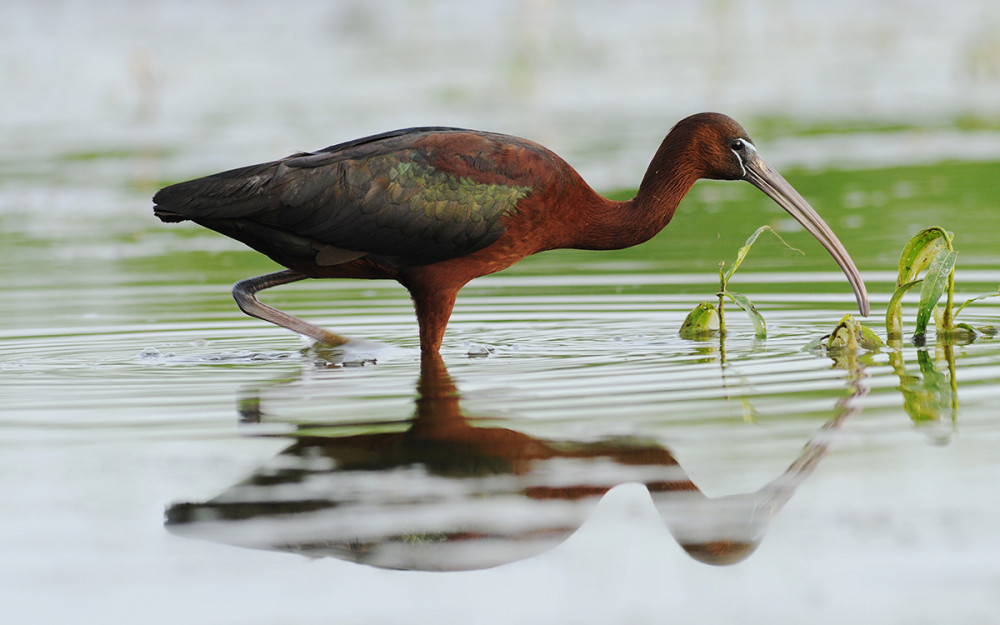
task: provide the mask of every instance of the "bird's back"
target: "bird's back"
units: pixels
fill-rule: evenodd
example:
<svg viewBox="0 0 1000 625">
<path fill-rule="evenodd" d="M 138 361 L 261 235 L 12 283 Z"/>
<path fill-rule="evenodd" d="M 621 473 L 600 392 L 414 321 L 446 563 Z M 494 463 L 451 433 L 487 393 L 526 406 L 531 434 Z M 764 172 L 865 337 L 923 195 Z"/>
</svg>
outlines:
<svg viewBox="0 0 1000 625">
<path fill-rule="evenodd" d="M 163 188 L 154 198 L 156 215 L 165 222 L 191 220 L 237 239 L 283 263 L 290 258 L 316 256 L 318 264 L 341 262 L 344 257 L 376 256 L 386 262 L 401 264 L 424 264 L 463 255 L 489 245 L 504 233 L 506 219 L 516 212 L 519 201 L 536 190 L 549 174 L 565 165 L 554 154 L 531 142 L 503 135 L 450 128 L 429 127 L 393 131 L 332 146 L 312 153 L 299 153 L 280 160 L 232 170 Z"/>
</svg>

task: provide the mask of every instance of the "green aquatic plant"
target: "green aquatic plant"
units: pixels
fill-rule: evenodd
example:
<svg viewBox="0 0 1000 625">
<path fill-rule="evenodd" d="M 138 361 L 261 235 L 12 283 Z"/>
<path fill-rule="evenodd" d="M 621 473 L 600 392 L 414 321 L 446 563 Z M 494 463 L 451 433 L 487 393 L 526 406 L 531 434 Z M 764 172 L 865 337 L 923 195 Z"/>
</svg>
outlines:
<svg viewBox="0 0 1000 625">
<path fill-rule="evenodd" d="M 954 343 L 974 341 L 981 333 L 991 337 L 998 333 L 994 326 L 973 327 L 969 324 L 956 322 L 956 316 L 970 304 L 983 299 L 1000 296 L 1000 290 L 968 299 L 954 309 L 954 276 L 957 254 L 953 247 L 953 234 L 937 226 L 919 231 L 904 247 L 900 259 L 896 287 L 886 311 L 886 328 L 890 347 L 889 362 L 899 380 L 898 388 L 903 398 L 903 407 L 916 427 L 921 427 L 934 444 L 946 444 L 957 426 L 958 398 L 955 368 Z M 871 355 L 885 345 L 875 332 L 863 326 L 850 315 L 846 315 L 831 333 L 813 341 L 805 349 L 822 349 L 835 361 L 835 366 L 851 370 L 853 376 Z M 907 292 L 918 284 L 921 288 L 913 339 L 916 344 L 923 344 L 930 320 L 934 319 L 938 340 L 935 350 L 917 349 L 919 373 L 907 368 L 900 345 L 902 336 L 901 299 Z M 939 306 L 940 299 L 946 296 L 945 305 Z"/>
<path fill-rule="evenodd" d="M 958 400 L 953 343 L 941 341 L 934 350 L 917 349 L 918 373 L 907 367 L 902 349 L 888 349 L 889 364 L 899 379 L 898 391 L 902 394 L 902 406 L 915 426 L 921 429 L 934 444 L 946 444 L 957 426 Z M 885 345 L 873 330 L 862 325 L 850 315 L 846 315 L 831 333 L 813 341 L 804 348 L 810 351 L 819 350 L 834 361 L 834 367 L 848 371 L 853 384 L 865 377 L 865 369 L 874 364 L 873 355 L 880 352 Z"/>
<path fill-rule="evenodd" d="M 726 262 L 719 263 L 720 290 L 717 294 L 718 302 L 715 306 L 706 302 L 700 303 L 685 319 L 680 330 L 680 337 L 687 339 L 699 339 L 717 333 L 722 337 L 726 334 L 724 302 L 728 298 L 749 316 L 754 327 L 756 339 L 766 339 L 766 324 L 764 319 L 750 300 L 746 296 L 729 289 L 729 282 L 746 257 L 752 246 L 764 231 L 769 231 L 788 248 L 802 254 L 803 252 L 789 245 L 769 226 L 764 225 L 755 231 L 738 251 L 735 261 L 725 270 Z"/>
<path fill-rule="evenodd" d="M 923 343 L 930 320 L 934 318 L 938 336 L 947 340 L 972 341 L 981 333 L 996 334 L 995 328 L 986 327 L 977 329 L 966 323 L 956 323 L 955 318 L 969 303 L 991 297 L 1000 296 L 1000 292 L 985 294 L 970 299 L 954 310 L 954 276 L 957 254 L 953 247 L 953 234 L 940 227 L 935 226 L 920 231 L 906 243 L 900 257 L 897 281 L 886 312 L 886 329 L 889 341 L 899 341 L 902 337 L 902 297 L 917 284 L 921 285 L 920 295 L 913 338 L 916 343 Z M 942 308 L 938 306 L 940 299 L 947 294 L 946 302 Z M 924 271 L 923 279 L 916 277 Z"/>
<path fill-rule="evenodd" d="M 913 339 L 918 344 L 924 342 L 931 318 L 935 321 L 937 336 L 947 341 L 971 341 L 981 334 L 992 336 L 998 334 L 994 326 L 973 327 L 966 323 L 958 323 L 954 320 L 964 308 L 975 301 L 1000 296 L 1000 290 L 968 299 L 958 307 L 954 308 L 954 273 L 958 253 L 953 249 L 953 234 L 937 226 L 921 230 L 905 244 L 900 257 L 898 274 L 894 292 L 887 307 L 885 319 L 887 338 L 890 343 L 898 343 L 902 337 L 902 297 L 917 285 L 921 286 Z M 828 350 L 876 351 L 885 344 L 872 330 L 863 326 L 850 315 L 846 315 L 832 332 L 809 343 L 805 348 L 809 350 L 822 347 Z M 946 295 L 945 306 L 939 306 L 940 299 Z"/>
<path fill-rule="evenodd" d="M 862 325 L 849 314 L 846 314 L 827 338 L 827 347 L 832 350 L 867 351 L 877 351 L 885 345 L 879 336 L 872 330 Z"/>
<path fill-rule="evenodd" d="M 833 360 L 836 367 L 855 372 L 860 370 L 862 364 L 869 364 L 871 354 L 879 352 L 886 345 L 879 336 L 872 330 L 862 325 L 852 315 L 846 314 L 831 333 L 818 338 L 812 341 L 802 349 L 809 351 L 821 350 Z M 865 354 L 860 360 L 858 354 Z"/>
</svg>

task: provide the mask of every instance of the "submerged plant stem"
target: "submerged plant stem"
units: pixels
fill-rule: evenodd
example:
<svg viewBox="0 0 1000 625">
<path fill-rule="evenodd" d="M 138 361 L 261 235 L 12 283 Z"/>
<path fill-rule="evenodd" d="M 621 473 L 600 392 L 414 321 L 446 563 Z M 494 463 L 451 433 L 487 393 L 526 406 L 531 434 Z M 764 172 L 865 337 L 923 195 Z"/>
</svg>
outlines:
<svg viewBox="0 0 1000 625">
<path fill-rule="evenodd" d="M 720 290 L 718 294 L 718 303 L 717 310 L 719 321 L 719 333 L 721 337 L 725 336 L 726 331 L 724 315 L 724 301 L 728 282 L 726 274 L 723 272 L 724 262 L 720 262 L 719 266 L 720 284 Z"/>
</svg>

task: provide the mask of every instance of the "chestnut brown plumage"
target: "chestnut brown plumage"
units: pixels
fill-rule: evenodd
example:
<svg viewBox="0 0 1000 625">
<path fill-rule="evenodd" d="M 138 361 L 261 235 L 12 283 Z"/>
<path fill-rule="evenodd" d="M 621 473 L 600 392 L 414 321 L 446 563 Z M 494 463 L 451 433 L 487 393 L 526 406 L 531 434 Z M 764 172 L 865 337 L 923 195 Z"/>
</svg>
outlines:
<svg viewBox="0 0 1000 625">
<path fill-rule="evenodd" d="M 625 248 L 649 240 L 669 223 L 680 201 L 698 179 L 745 180 L 758 187 L 795 218 L 826 247 L 847 275 L 862 315 L 869 314 L 868 296 L 857 268 L 835 235 L 802 197 L 760 158 L 745 130 L 731 118 L 717 113 L 701 113 L 683 119 L 669 132 L 653 158 L 634 199 L 621 202 L 608 200 L 594 191 L 572 167 L 554 153 L 530 141 L 500 134 L 443 127 L 412 128 L 376 135 L 263 164 L 233 170 L 166 187 L 154 196 L 155 214 L 166 223 L 188 220 L 237 239 L 289 269 L 239 282 L 232 291 L 242 311 L 326 343 L 341 344 L 345 339 L 257 301 L 256 291 L 306 278 L 394 278 L 408 289 L 415 305 L 422 351 L 438 352 L 458 291 L 472 279 L 504 269 L 532 253 L 559 248 L 604 250 Z"/>
</svg>

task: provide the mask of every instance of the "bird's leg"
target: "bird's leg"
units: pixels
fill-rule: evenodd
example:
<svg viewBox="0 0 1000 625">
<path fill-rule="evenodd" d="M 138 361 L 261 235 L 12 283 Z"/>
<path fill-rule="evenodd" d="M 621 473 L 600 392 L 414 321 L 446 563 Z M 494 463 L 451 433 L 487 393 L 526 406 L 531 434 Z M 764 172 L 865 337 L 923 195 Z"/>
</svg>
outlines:
<svg viewBox="0 0 1000 625">
<path fill-rule="evenodd" d="M 241 310 L 248 315 L 270 322 L 329 345 L 338 346 L 347 343 L 348 339 L 330 332 L 258 301 L 255 294 L 261 290 L 305 279 L 306 275 L 290 270 L 280 271 L 243 280 L 233 286 L 233 296 Z"/>
<path fill-rule="evenodd" d="M 454 306 L 458 291 L 457 289 L 416 289 L 411 287 L 410 291 L 414 304 L 418 321 L 421 351 L 425 353 L 433 353 L 439 351 L 448 322 Z"/>
</svg>

